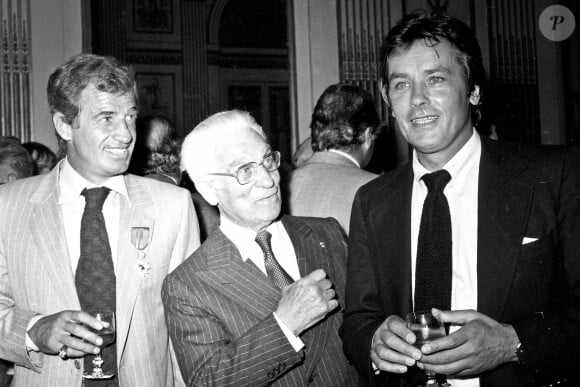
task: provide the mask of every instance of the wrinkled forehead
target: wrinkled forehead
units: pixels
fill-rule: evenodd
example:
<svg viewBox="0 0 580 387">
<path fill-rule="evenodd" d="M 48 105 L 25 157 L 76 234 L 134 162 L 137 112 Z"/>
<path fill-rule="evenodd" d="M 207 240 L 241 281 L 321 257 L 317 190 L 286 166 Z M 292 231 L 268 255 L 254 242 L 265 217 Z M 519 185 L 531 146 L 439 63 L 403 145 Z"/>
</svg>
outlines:
<svg viewBox="0 0 580 387">
<path fill-rule="evenodd" d="M 218 139 L 218 143 L 214 150 L 214 160 L 218 167 L 225 169 L 232 168 L 250 162 L 260 162 L 265 154 L 269 152 L 270 146 L 262 136 L 254 130 L 248 128 L 244 128 L 232 133 L 223 133 Z"/>
<path fill-rule="evenodd" d="M 403 60 L 412 60 L 423 59 L 440 60 L 444 58 L 457 58 L 461 53 L 457 48 L 450 44 L 447 40 L 443 39 L 437 41 L 425 38 L 417 40 L 407 47 L 396 50 L 388 57 L 388 62 L 391 67 L 393 63 Z"/>
</svg>

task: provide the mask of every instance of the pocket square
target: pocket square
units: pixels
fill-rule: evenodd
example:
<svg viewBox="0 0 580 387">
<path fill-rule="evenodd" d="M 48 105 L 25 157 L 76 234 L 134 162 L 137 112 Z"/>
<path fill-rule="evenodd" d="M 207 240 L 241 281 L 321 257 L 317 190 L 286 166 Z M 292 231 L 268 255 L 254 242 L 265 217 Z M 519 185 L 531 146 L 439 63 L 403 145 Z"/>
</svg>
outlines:
<svg viewBox="0 0 580 387">
<path fill-rule="evenodd" d="M 536 238 L 524 237 L 522 241 L 522 245 L 524 245 L 534 242 L 538 240 L 538 238 Z"/>
</svg>

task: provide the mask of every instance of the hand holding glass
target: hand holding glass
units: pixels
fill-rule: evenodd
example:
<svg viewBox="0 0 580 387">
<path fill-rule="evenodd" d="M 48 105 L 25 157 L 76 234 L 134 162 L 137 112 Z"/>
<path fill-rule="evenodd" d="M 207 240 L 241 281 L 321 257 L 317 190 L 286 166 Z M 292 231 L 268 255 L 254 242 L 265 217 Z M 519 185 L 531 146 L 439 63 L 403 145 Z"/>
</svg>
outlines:
<svg viewBox="0 0 580 387">
<path fill-rule="evenodd" d="M 432 313 L 428 311 L 420 312 L 409 313 L 406 317 L 406 321 L 407 327 L 416 335 L 416 339 L 414 346 L 420 349 L 422 345 L 431 341 L 445 336 L 445 331 L 443 323 L 434 317 Z M 438 383 L 434 372 L 425 370 L 425 372 L 427 379 L 425 386 L 430 387 L 449 387 L 449 383 Z"/>
<path fill-rule="evenodd" d="M 97 312 L 92 315 L 103 323 L 103 328 L 98 331 L 93 331 L 102 338 L 103 344 L 99 347 L 103 348 L 113 343 L 115 339 L 115 312 Z M 84 379 L 92 379 L 96 380 L 103 379 L 109 379 L 113 377 L 114 373 L 107 373 L 103 371 L 102 366 L 104 362 L 99 352 L 93 360 L 94 367 L 91 373 L 86 372 L 82 375 Z"/>
</svg>

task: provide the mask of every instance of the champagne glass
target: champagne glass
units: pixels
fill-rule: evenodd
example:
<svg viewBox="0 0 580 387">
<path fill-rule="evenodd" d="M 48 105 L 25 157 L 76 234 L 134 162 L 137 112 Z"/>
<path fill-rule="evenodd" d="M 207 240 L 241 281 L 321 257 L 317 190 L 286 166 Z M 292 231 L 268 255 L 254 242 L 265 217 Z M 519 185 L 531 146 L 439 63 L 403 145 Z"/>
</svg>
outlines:
<svg viewBox="0 0 580 387">
<path fill-rule="evenodd" d="M 416 339 L 414 346 L 420 349 L 422 345 L 431 341 L 445 336 L 446 335 L 443 323 L 436 318 L 430 311 L 418 311 L 413 313 L 409 313 L 406 317 L 406 321 L 407 327 L 416 335 Z M 425 387 L 450 387 L 449 383 L 439 383 L 436 379 L 435 372 L 424 370 L 427 378 Z"/>
<path fill-rule="evenodd" d="M 102 338 L 103 342 L 101 349 L 113 343 L 115 339 L 115 312 L 97 312 L 92 315 L 103 323 L 103 328 L 99 331 L 93 331 L 96 333 Z M 104 362 L 99 352 L 94 358 L 92 362 L 94 367 L 91 373 L 86 372 L 82 375 L 84 379 L 100 380 L 101 379 L 109 379 L 115 376 L 114 373 L 108 373 L 103 371 L 102 366 Z"/>
</svg>

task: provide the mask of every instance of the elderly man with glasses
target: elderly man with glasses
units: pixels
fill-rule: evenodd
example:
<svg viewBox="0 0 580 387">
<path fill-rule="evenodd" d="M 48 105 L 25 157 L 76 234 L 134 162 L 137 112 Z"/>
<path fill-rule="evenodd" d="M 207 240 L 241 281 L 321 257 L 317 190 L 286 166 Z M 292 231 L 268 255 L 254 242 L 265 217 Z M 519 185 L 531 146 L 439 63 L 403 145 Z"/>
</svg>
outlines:
<svg viewBox="0 0 580 387">
<path fill-rule="evenodd" d="M 344 299 L 346 242 L 337 220 L 284 216 L 278 221 L 281 205 L 279 165 L 280 153 L 271 149 L 261 128 L 248 113 L 234 110 L 215 114 L 198 125 L 185 139 L 182 150 L 182 163 L 199 191 L 209 203 L 218 206 L 220 213 L 220 224 L 196 252 L 165 279 L 162 293 L 170 333 L 186 385 L 252 386 L 273 384 L 283 386 L 349 386 L 358 384 L 356 372 L 345 360 L 338 331 L 342 318 L 339 305 Z"/>
</svg>

